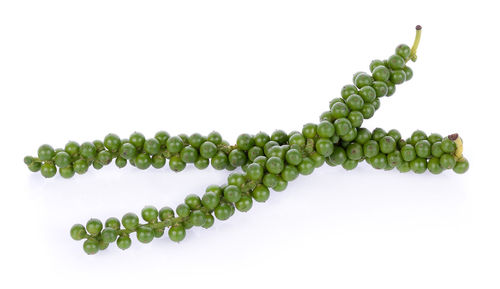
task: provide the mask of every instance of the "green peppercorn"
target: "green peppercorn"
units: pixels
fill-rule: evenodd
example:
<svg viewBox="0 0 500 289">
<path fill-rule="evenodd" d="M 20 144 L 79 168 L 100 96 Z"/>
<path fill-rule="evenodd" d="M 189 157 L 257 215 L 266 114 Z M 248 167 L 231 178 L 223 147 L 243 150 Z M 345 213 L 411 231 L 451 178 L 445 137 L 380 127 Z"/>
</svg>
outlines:
<svg viewBox="0 0 500 289">
<path fill-rule="evenodd" d="M 440 164 L 440 159 L 436 157 L 432 157 L 428 162 L 427 166 L 429 171 L 433 174 L 438 174 L 442 172 L 443 170 L 443 169 Z"/>
<path fill-rule="evenodd" d="M 137 168 L 145 170 L 151 166 L 152 161 L 149 155 L 145 153 L 140 153 L 135 157 L 134 161 Z"/>
<path fill-rule="evenodd" d="M 103 227 L 103 225 L 101 221 L 97 219 L 93 218 L 89 220 L 86 225 L 86 229 L 89 234 L 93 236 L 97 236 L 101 231 Z"/>
<path fill-rule="evenodd" d="M 51 178 L 55 176 L 57 172 L 57 170 L 53 163 L 49 162 L 46 162 L 41 165 L 41 173 L 43 177 L 47 178 Z"/>
<path fill-rule="evenodd" d="M 236 209 L 241 212 L 247 212 L 252 208 L 253 202 L 252 198 L 246 195 L 243 195 L 235 204 Z"/>
<path fill-rule="evenodd" d="M 199 210 L 194 210 L 190 215 L 190 222 L 195 226 L 202 226 L 205 224 L 206 220 L 205 213 Z"/>
<path fill-rule="evenodd" d="M 229 204 L 225 203 L 221 203 L 215 208 L 214 213 L 216 218 L 222 221 L 225 220 L 229 219 L 229 218 L 231 215 L 231 208 Z"/>
<path fill-rule="evenodd" d="M 427 163 L 426 159 L 417 157 L 419 158 L 416 158 L 410 162 L 410 167 L 412 171 L 418 174 L 424 173 L 427 168 Z"/>
<path fill-rule="evenodd" d="M 97 253 L 99 250 L 99 243 L 97 240 L 93 239 L 87 239 L 83 244 L 83 248 L 86 254 L 87 253 L 89 255 L 93 255 Z"/>
<path fill-rule="evenodd" d="M 413 161 L 416 157 L 416 152 L 414 147 L 410 144 L 407 144 L 401 148 L 401 154 L 404 161 L 408 162 Z"/>
<path fill-rule="evenodd" d="M 458 160 L 453 168 L 453 171 L 456 173 L 461 174 L 465 173 L 468 169 L 469 167 L 469 163 L 467 159 L 463 158 L 463 159 Z"/>
<path fill-rule="evenodd" d="M 122 218 L 121 222 L 125 229 L 131 230 L 135 230 L 136 228 L 139 224 L 139 219 L 137 215 L 133 213 L 126 213 Z"/>
<path fill-rule="evenodd" d="M 84 226 L 80 224 L 76 224 L 74 225 L 73 225 L 70 231 L 70 236 L 71 234 L 72 239 L 77 240 L 75 241 L 82 240 L 86 235 L 86 230 Z"/>
<path fill-rule="evenodd" d="M 256 202 L 263 202 L 267 201 L 270 195 L 269 189 L 263 185 L 258 184 L 252 192 L 252 196 Z M 280 177 L 277 185 L 278 185 L 281 179 Z"/>
<path fill-rule="evenodd" d="M 186 163 L 182 161 L 180 157 L 178 156 L 172 156 L 169 161 L 169 165 L 170 169 L 176 172 L 178 172 L 182 171 L 186 167 Z"/>
<path fill-rule="evenodd" d="M 158 217 L 159 212 L 158 211 L 155 207 L 151 206 L 147 206 L 143 208 L 141 212 L 141 215 L 144 220 L 149 223 L 156 222 Z"/>
<path fill-rule="evenodd" d="M 440 157 L 440 164 L 443 169 L 453 169 L 456 163 L 455 159 L 451 154 L 445 153 Z"/>
<path fill-rule="evenodd" d="M 173 225 L 168 231 L 168 236 L 170 239 L 171 240 L 175 242 L 179 242 L 183 240 L 186 236 L 186 231 L 182 225 Z"/>
<path fill-rule="evenodd" d="M 237 202 L 241 197 L 241 190 L 236 186 L 232 185 L 228 185 L 224 190 L 223 195 L 224 195 L 224 199 L 228 201 L 229 202 Z"/>
</svg>

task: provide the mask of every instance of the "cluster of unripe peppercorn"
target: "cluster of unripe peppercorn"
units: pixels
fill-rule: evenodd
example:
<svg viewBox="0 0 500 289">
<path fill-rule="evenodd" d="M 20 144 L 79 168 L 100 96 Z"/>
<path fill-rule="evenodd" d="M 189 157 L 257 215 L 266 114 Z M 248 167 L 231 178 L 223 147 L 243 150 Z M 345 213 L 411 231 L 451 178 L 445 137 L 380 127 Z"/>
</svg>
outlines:
<svg viewBox="0 0 500 289">
<path fill-rule="evenodd" d="M 186 230 L 194 226 L 211 227 L 215 219 L 227 221 L 236 211 L 247 212 L 252 208 L 253 202 L 264 202 L 270 197 L 270 190 L 281 191 L 286 189 L 288 182 L 295 180 L 299 175 L 308 175 L 325 163 L 331 166 L 341 165 L 345 170 L 352 170 L 363 160 L 376 169 L 390 170 L 396 168 L 401 172 L 423 173 L 428 170 L 435 175 L 452 168 L 456 173 L 464 173 L 468 168 L 468 162 L 462 155 L 462 140 L 456 133 L 445 137 L 435 133 L 427 136 L 423 131 L 418 130 L 405 140 L 395 128 L 387 132 L 380 128 L 371 131 L 361 126 L 364 120 L 371 118 L 380 105 L 380 98 L 394 94 L 395 86 L 411 79 L 414 72 L 405 64 L 409 59 L 415 60 L 416 41 L 412 50 L 405 44 L 397 46 L 395 53 L 386 60 L 373 60 L 370 65 L 371 74 L 359 72 L 354 75 L 352 84 L 342 87 L 340 97 L 330 101 L 330 110 L 321 114 L 319 124 L 305 124 L 301 131 L 285 132 L 277 129 L 271 135 L 261 132 L 254 135 L 242 134 L 238 137 L 235 145 L 229 145 L 216 131 L 204 136 L 199 134 L 171 136 L 163 130 L 147 140 L 141 133 L 134 132 L 128 139 L 120 139 L 116 134 L 108 134 L 103 141 L 86 142 L 80 145 L 71 141 L 62 149 L 54 149 L 48 145 L 42 145 L 38 151 L 38 157 L 26 157 L 25 162 L 32 171 L 40 171 L 44 177 L 55 177 L 58 168 L 61 176 L 66 178 L 85 173 L 91 165 L 98 170 L 114 161 L 120 169 L 128 163 L 140 169 L 161 168 L 167 164 L 173 171 L 180 172 L 191 162 L 197 169 L 206 169 L 209 165 L 218 170 L 234 170 L 241 167 L 241 172 L 233 172 L 228 177 L 226 185 L 210 185 L 201 197 L 194 194 L 188 195 L 183 203 L 174 208 L 164 207 L 159 210 L 151 206 L 144 207 L 140 215 L 146 223 L 141 224 L 137 215 L 133 213 L 126 213 L 121 220 L 110 218 L 103 223 L 96 219 L 90 219 L 85 226 L 78 224 L 71 227 L 71 237 L 76 240 L 86 239 L 83 246 L 86 253 L 94 254 L 116 241 L 119 248 L 126 249 L 131 245 L 130 234 L 134 232 L 140 242 L 147 243 L 163 235 L 167 228 L 170 240 L 178 242 L 184 239 Z M 417 26 L 417 39 L 421 31 Z"/>
</svg>

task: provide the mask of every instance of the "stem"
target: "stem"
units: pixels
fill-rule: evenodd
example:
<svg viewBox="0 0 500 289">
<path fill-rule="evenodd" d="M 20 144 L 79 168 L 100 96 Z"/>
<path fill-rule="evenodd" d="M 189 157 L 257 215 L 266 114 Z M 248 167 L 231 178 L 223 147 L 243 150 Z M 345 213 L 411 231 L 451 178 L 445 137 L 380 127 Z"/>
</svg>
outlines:
<svg viewBox="0 0 500 289">
<path fill-rule="evenodd" d="M 410 58 L 413 62 L 415 62 L 417 58 L 417 55 L 416 55 L 420 40 L 421 36 L 421 31 L 422 27 L 419 25 L 417 25 L 415 29 L 416 29 L 416 33 L 415 37 L 414 42 L 411 49 Z"/>
</svg>

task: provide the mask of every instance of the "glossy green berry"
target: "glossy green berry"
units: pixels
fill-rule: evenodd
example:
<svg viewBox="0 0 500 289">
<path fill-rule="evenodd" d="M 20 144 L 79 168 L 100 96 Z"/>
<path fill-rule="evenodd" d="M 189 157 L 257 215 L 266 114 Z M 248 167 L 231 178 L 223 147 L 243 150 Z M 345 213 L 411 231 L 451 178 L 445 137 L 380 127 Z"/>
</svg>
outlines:
<svg viewBox="0 0 500 289">
<path fill-rule="evenodd" d="M 245 182 L 245 175 L 241 173 L 235 172 L 230 174 L 229 173 L 228 179 L 227 177 L 228 185 L 233 185 L 239 187 L 241 187 Z"/>
<path fill-rule="evenodd" d="M 188 163 L 195 163 L 198 158 L 198 151 L 195 147 L 191 146 L 185 146 L 181 151 L 180 156 L 183 162 Z"/>
<path fill-rule="evenodd" d="M 405 80 L 408 81 L 412 79 L 413 75 L 413 71 L 410 67 L 406 66 L 402 69 L 405 74 Z"/>
<path fill-rule="evenodd" d="M 378 81 L 374 81 L 372 85 L 372 86 L 376 93 L 376 97 L 382 97 L 387 95 L 389 91 L 389 88 L 386 82 Z M 377 101 L 377 99 L 372 100 L 375 101 Z"/>
<path fill-rule="evenodd" d="M 417 130 L 413 132 L 410 138 L 410 142 L 412 145 L 416 145 L 417 142 L 421 140 L 425 140 L 427 139 L 427 135 L 421 130 Z"/>
<path fill-rule="evenodd" d="M 441 147 L 442 143 L 439 141 L 434 143 L 433 143 L 431 147 L 431 153 L 433 157 L 440 158 L 443 153 L 444 153 Z"/>
<path fill-rule="evenodd" d="M 362 145 L 359 144 L 354 142 L 354 143 L 349 144 L 346 149 L 346 153 L 348 158 L 351 160 L 360 160 L 363 156 L 363 149 Z"/>
<path fill-rule="evenodd" d="M 379 154 L 379 150 L 380 150 L 378 141 L 372 140 L 368 140 L 363 146 L 364 157 L 371 158 Z"/>
<path fill-rule="evenodd" d="M 416 158 L 410 162 L 410 167 L 412 171 L 418 174 L 424 173 L 426 171 L 427 167 L 427 163 L 426 159 L 422 158 Z"/>
<path fill-rule="evenodd" d="M 305 138 L 311 138 L 311 139 L 315 137 L 316 135 L 317 130 L 317 126 L 316 124 L 308 123 L 309 124 L 305 124 L 302 129 L 302 133 Z"/>
<path fill-rule="evenodd" d="M 105 222 L 105 228 L 111 228 L 115 230 L 119 230 L 120 228 L 120 222 L 117 218 L 113 217 L 109 217 Z"/>
<path fill-rule="evenodd" d="M 229 164 L 227 156 L 224 152 L 220 151 L 211 159 L 211 164 L 213 168 L 217 170 L 221 170 L 225 169 L 228 165 Z"/>
<path fill-rule="evenodd" d="M 423 158 L 428 158 L 431 154 L 431 145 L 429 141 L 425 140 L 419 140 L 415 145 L 416 156 Z"/>
<path fill-rule="evenodd" d="M 374 168 L 379 169 L 385 169 L 387 165 L 387 159 L 385 154 L 380 153 L 370 158 L 370 163 Z"/>
<path fill-rule="evenodd" d="M 427 167 L 428 165 L 428 170 L 433 174 L 438 174 L 442 172 L 443 170 L 443 169 L 440 164 L 440 159 L 436 157 L 432 157 L 428 162 Z"/>
<path fill-rule="evenodd" d="M 360 112 L 363 114 L 364 119 L 371 119 L 369 118 L 373 117 L 375 111 L 375 107 L 371 104 L 366 104 L 366 102 Z"/>
<path fill-rule="evenodd" d="M 342 167 L 346 170 L 352 170 L 356 168 L 358 164 L 358 161 L 356 160 L 349 159 L 345 161 L 342 165 Z"/>
<path fill-rule="evenodd" d="M 288 163 L 295 166 L 301 163 L 302 161 L 302 155 L 298 150 L 294 149 L 287 150 L 285 158 L 287 162 Z"/>
<path fill-rule="evenodd" d="M 321 138 L 317 140 L 315 146 L 317 152 L 321 155 L 326 157 L 332 154 L 333 152 L 334 146 L 331 140 L 326 138 Z"/>
<path fill-rule="evenodd" d="M 122 225 L 123 225 L 125 229 L 131 230 L 135 230 L 139 224 L 139 219 L 137 215 L 133 213 L 126 213 L 122 218 Z"/>
<path fill-rule="evenodd" d="M 241 197 L 241 190 L 236 186 L 232 185 L 228 185 L 224 190 L 223 195 L 224 195 L 224 199 L 228 201 L 229 202 L 237 202 Z"/>
<path fill-rule="evenodd" d="M 164 221 L 166 220 L 173 219 L 175 216 L 173 209 L 167 206 L 161 208 L 158 214 L 160 221 Z"/>
<path fill-rule="evenodd" d="M 136 167 L 144 170 L 150 167 L 152 162 L 151 157 L 147 154 L 145 153 L 141 153 L 137 155 L 134 160 L 135 164 Z"/>
<path fill-rule="evenodd" d="M 264 202 L 268 200 L 270 195 L 269 189 L 268 188 L 260 184 L 256 186 L 256 187 L 252 192 L 252 196 L 256 202 Z M 279 185 L 281 178 L 280 178 L 277 185 Z"/>
<path fill-rule="evenodd" d="M 254 147 L 254 140 L 252 136 L 248 134 L 242 134 L 238 136 L 237 141 L 237 148 L 243 151 L 248 151 L 253 145 Z"/>
<path fill-rule="evenodd" d="M 144 220 L 149 223 L 151 223 L 157 221 L 157 220 L 159 213 L 157 209 L 155 207 L 151 206 L 145 206 L 141 211 L 141 215 Z"/>
<path fill-rule="evenodd" d="M 84 142 L 80 147 L 79 154 L 84 157 L 90 160 L 92 160 L 96 157 L 97 153 L 97 151 L 96 147 L 93 143 L 89 142 Z"/>
<path fill-rule="evenodd" d="M 458 160 L 453 168 L 453 170 L 455 173 L 462 174 L 466 172 L 469 168 L 469 163 L 467 159 L 463 158 L 459 160 Z"/>
<path fill-rule="evenodd" d="M 145 138 L 143 134 L 139 132 L 135 132 L 131 134 L 129 138 L 129 142 L 133 145 L 139 150 L 143 148 L 145 142 Z"/>
<path fill-rule="evenodd" d="M 364 100 L 363 99 L 360 95 L 354 94 L 352 95 L 351 95 L 347 98 L 346 103 L 347 107 L 351 110 L 353 110 L 357 111 L 361 110 L 364 104 Z M 361 89 L 363 89 L 362 87 Z"/>
<path fill-rule="evenodd" d="M 411 50 L 409 46 L 405 44 L 401 44 L 397 46 L 395 50 L 395 53 L 404 59 L 408 59 L 410 56 Z"/>
<path fill-rule="evenodd" d="M 286 165 L 280 175 L 281 175 L 282 179 L 288 182 L 291 181 L 295 180 L 299 175 L 299 171 L 295 166 L 291 165 Z"/>
<path fill-rule="evenodd" d="M 231 218 L 232 211 L 231 207 L 229 204 L 225 203 L 221 203 L 215 208 L 214 213 L 216 218 L 223 221 L 229 219 L 230 216 Z"/>
<path fill-rule="evenodd" d="M 177 213 L 179 217 L 188 217 L 191 211 L 190 207 L 188 205 L 184 204 L 179 204 L 176 208 L 176 213 Z"/>
<path fill-rule="evenodd" d="M 126 158 L 118 157 L 115 159 L 115 163 L 118 168 L 122 168 L 126 166 L 127 162 Z"/>
<path fill-rule="evenodd" d="M 205 213 L 199 210 L 194 210 L 190 215 L 190 222 L 195 226 L 202 226 L 205 224 L 206 220 L 206 218 Z"/>
<path fill-rule="evenodd" d="M 190 194 L 185 197 L 184 202 L 189 208 L 193 210 L 200 209 L 202 205 L 202 202 L 199 196 L 195 194 Z"/>
<path fill-rule="evenodd" d="M 385 82 L 388 88 L 387 94 L 385 95 L 390 96 L 391 96 L 395 93 L 396 89 L 395 84 L 389 80 Z"/>
<path fill-rule="evenodd" d="M 118 237 L 117 232 L 115 229 L 111 228 L 104 228 L 101 233 L 101 237 L 104 242 L 109 243 L 116 241 L 117 237 Z"/>
<path fill-rule="evenodd" d="M 404 71 L 402 70 L 394 70 L 391 72 L 390 81 L 393 83 L 397 85 L 403 83 L 405 80 L 406 82 L 406 75 Z"/>
<path fill-rule="evenodd" d="M 144 144 L 144 151 L 149 154 L 152 155 L 158 154 L 160 152 L 161 146 L 160 142 L 155 138 L 151 138 L 151 139 L 146 140 Z"/>
<path fill-rule="evenodd" d="M 347 159 L 347 154 L 345 150 L 345 149 L 339 146 L 335 146 L 334 151 L 328 158 L 331 164 L 336 165 L 340 165 L 344 163 Z"/>
<path fill-rule="evenodd" d="M 169 229 L 168 234 L 170 239 L 175 242 L 179 242 L 183 240 L 185 237 L 186 233 L 185 228 L 181 225 L 174 225 Z"/>
<path fill-rule="evenodd" d="M 385 154 L 388 154 L 392 152 L 396 149 L 396 142 L 392 137 L 387 135 L 387 136 L 382 137 L 379 141 L 379 143 L 380 151 Z"/>
<path fill-rule="evenodd" d="M 121 143 L 121 141 L 119 137 L 115 134 L 110 133 L 105 136 L 103 144 L 108 150 L 112 152 L 116 152 L 119 150 Z"/>
<path fill-rule="evenodd" d="M 371 72 L 373 73 L 374 69 L 380 66 L 384 66 L 384 62 L 381 60 L 375 59 L 377 60 L 373 60 L 370 64 L 369 67 Z"/>
<path fill-rule="evenodd" d="M 359 93 L 358 92 L 358 89 L 353 85 L 346 85 L 342 87 L 341 92 L 341 96 L 343 99 L 347 99 L 350 95 Z"/>
<path fill-rule="evenodd" d="M 74 176 L 75 173 L 72 166 L 67 166 L 69 167 L 60 168 L 59 171 L 60 175 L 64 178 L 68 179 Z"/>
<path fill-rule="evenodd" d="M 399 131 L 395 129 L 392 129 L 387 132 L 387 135 L 391 137 L 397 142 L 401 139 L 401 135 Z"/>
<path fill-rule="evenodd" d="M 443 152 L 447 153 L 451 153 L 455 151 L 456 150 L 456 146 L 455 142 L 451 140 L 447 137 L 444 137 L 441 143 L 441 148 Z"/>
<path fill-rule="evenodd" d="M 97 240 L 93 239 L 87 239 L 83 244 L 83 249 L 88 255 L 92 255 L 96 254 L 99 250 L 99 243 Z"/>
<path fill-rule="evenodd" d="M 141 226 L 137 228 L 137 239 L 142 243 L 150 243 L 154 238 L 154 233 L 153 229 L 147 226 Z"/>
<path fill-rule="evenodd" d="M 160 146 L 165 146 L 166 144 L 166 142 L 170 136 L 167 131 L 160 131 L 155 134 L 154 138 L 159 142 Z"/>
<path fill-rule="evenodd" d="M 211 215 L 213 214 L 206 214 L 205 217 L 205 223 L 201 226 L 206 229 L 207 229 L 213 226 L 214 222 L 215 221 L 213 216 Z"/>
<path fill-rule="evenodd" d="M 166 163 L 166 160 L 164 156 L 159 154 L 158 155 L 154 155 L 151 159 L 151 164 L 153 167 L 158 169 L 164 167 Z M 208 167 L 208 162 L 207 165 Z"/>
<path fill-rule="evenodd" d="M 271 157 L 267 160 L 266 164 L 266 168 L 269 173 L 280 174 L 284 167 L 284 163 L 282 159 L 278 157 Z"/>
<path fill-rule="evenodd" d="M 248 166 L 246 171 L 247 175 L 250 180 L 258 181 L 258 180 L 262 179 L 262 178 L 264 174 L 264 167 L 256 163 L 253 163 Z"/>
<path fill-rule="evenodd" d="M 280 145 L 285 143 L 288 139 L 288 135 L 282 130 L 275 130 L 271 135 L 271 140 L 278 142 Z"/>
<path fill-rule="evenodd" d="M 405 61 L 402 56 L 397 55 L 393 55 L 389 57 L 388 62 L 391 69 L 396 70 L 400 70 L 404 68 L 405 66 Z"/>
<path fill-rule="evenodd" d="M 331 122 L 327 121 L 322 121 L 317 127 L 317 133 L 320 137 L 324 138 L 328 138 L 334 135 L 335 134 L 335 130 L 334 126 Z"/>
<path fill-rule="evenodd" d="M 65 151 L 72 157 L 76 157 L 79 153 L 79 148 L 80 148 L 79 144 L 73 141 L 71 141 L 67 143 L 64 150 Z"/>
<path fill-rule="evenodd" d="M 372 73 L 373 79 L 377 81 L 386 81 L 389 79 L 390 75 L 390 71 L 387 67 L 383 66 L 379 66 L 374 69 Z"/>
<path fill-rule="evenodd" d="M 253 204 L 253 202 L 252 198 L 246 195 L 243 195 L 235 204 L 236 209 L 241 212 L 247 212 L 252 208 Z"/>
<path fill-rule="evenodd" d="M 408 162 L 403 161 L 398 167 L 397 165 L 397 169 L 402 173 L 405 173 L 410 171 L 411 170 L 410 165 L 410 163 Z"/>
<path fill-rule="evenodd" d="M 205 193 L 202 198 L 201 201 L 204 207 L 211 211 L 215 209 L 219 204 L 220 200 L 220 196 L 215 192 L 211 191 L 209 191 Z"/>
<path fill-rule="evenodd" d="M 70 231 L 71 238 L 77 241 L 80 240 L 82 240 L 86 235 L 86 230 L 84 226 L 80 224 L 76 224 L 74 225 L 73 225 Z"/>
<path fill-rule="evenodd" d="M 453 169 L 456 163 L 455 159 L 451 154 L 447 153 L 444 153 L 440 158 L 440 164 L 443 169 Z"/>
<path fill-rule="evenodd" d="M 119 155 L 123 158 L 127 160 L 129 160 L 135 157 L 136 155 L 136 147 L 130 143 L 123 143 L 120 148 L 119 151 Z"/>
<path fill-rule="evenodd" d="M 372 84 L 373 80 L 373 78 L 367 74 L 365 73 L 361 73 L 357 75 L 354 81 L 355 86 L 359 88 L 361 88 L 365 86 L 369 86 Z"/>
<path fill-rule="evenodd" d="M 124 236 L 122 234 L 117 240 L 117 244 L 118 248 L 123 249 L 121 250 L 125 250 L 129 248 L 130 248 L 131 244 L 131 240 L 129 236 L 128 235 Z"/>
<path fill-rule="evenodd" d="M 51 178 L 55 176 L 57 172 L 57 170 L 53 163 L 49 162 L 48 162 L 41 164 L 41 173 L 43 177 L 47 178 Z"/>
<path fill-rule="evenodd" d="M 342 136 L 348 133 L 349 133 L 352 128 L 352 126 L 349 120 L 345 118 L 340 118 L 336 120 L 335 120 L 334 124 L 335 128 L 335 130 L 339 136 Z"/>
<path fill-rule="evenodd" d="M 111 162 L 113 157 L 111 153 L 110 152 L 106 150 L 103 150 L 98 153 L 96 158 L 98 162 L 102 164 L 103 165 L 107 165 Z"/>
<path fill-rule="evenodd" d="M 62 151 L 55 154 L 54 161 L 57 167 L 63 168 L 67 167 L 71 165 L 71 156 L 66 152 L 64 151 Z"/>
<path fill-rule="evenodd" d="M 169 138 L 166 143 L 167 149 L 169 152 L 174 154 L 180 152 L 184 146 L 184 143 L 180 136 L 173 136 Z"/>
<path fill-rule="evenodd" d="M 54 149 L 49 145 L 47 144 L 43 144 L 45 145 L 41 145 L 38 150 L 38 158 L 42 161 L 48 161 L 52 159 L 54 157 L 55 153 Z"/>
<path fill-rule="evenodd" d="M 185 169 L 186 165 L 186 163 L 178 156 L 174 156 L 170 158 L 169 162 L 169 166 L 172 171 L 179 172 Z"/>
<path fill-rule="evenodd" d="M 392 168 L 400 166 L 403 162 L 403 160 L 400 151 L 397 151 L 397 150 L 388 154 L 387 157 L 388 166 L 392 167 Z"/>
<path fill-rule="evenodd" d="M 246 162 L 247 161 L 247 157 L 245 153 L 242 151 L 238 149 L 233 149 L 229 154 L 228 158 L 229 162 L 232 166 L 237 167 L 243 166 Z"/>
<path fill-rule="evenodd" d="M 365 86 L 360 89 L 358 95 L 361 96 L 365 104 L 366 103 L 372 103 L 376 98 L 377 97 L 377 93 L 373 86 Z"/>
<path fill-rule="evenodd" d="M 76 160 L 73 164 L 73 167 L 74 171 L 78 174 L 83 174 L 87 172 L 88 168 L 88 163 L 87 161 L 83 159 L 78 159 L 80 160 Z"/>
<path fill-rule="evenodd" d="M 86 225 L 86 229 L 89 234 L 93 236 L 97 236 L 101 231 L 103 227 L 103 225 L 101 221 L 97 219 L 93 218 L 89 220 Z"/>
<path fill-rule="evenodd" d="M 417 157 L 416 152 L 414 146 L 410 144 L 407 144 L 401 148 L 401 154 L 404 161 L 408 162 L 412 161 Z"/>
<path fill-rule="evenodd" d="M 350 111 L 348 107 L 345 103 L 340 102 L 336 102 L 331 108 L 332 116 L 335 119 L 343 118 L 347 117 Z M 303 130 L 303 134 L 306 135 L 304 132 Z"/>
<path fill-rule="evenodd" d="M 188 137 L 188 144 L 197 149 L 201 146 L 201 144 L 207 140 L 205 137 L 198 133 L 194 133 Z"/>
</svg>

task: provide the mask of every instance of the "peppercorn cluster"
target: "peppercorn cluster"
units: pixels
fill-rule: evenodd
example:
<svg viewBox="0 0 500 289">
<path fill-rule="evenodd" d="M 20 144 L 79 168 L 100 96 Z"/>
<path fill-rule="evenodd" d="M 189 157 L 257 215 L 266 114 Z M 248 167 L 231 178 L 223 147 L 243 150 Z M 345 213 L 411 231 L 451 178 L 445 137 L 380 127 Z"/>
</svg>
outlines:
<svg viewBox="0 0 500 289">
<path fill-rule="evenodd" d="M 462 140 L 456 133 L 444 137 L 437 133 L 427 134 L 420 130 L 415 131 L 405 140 L 395 128 L 388 131 L 378 128 L 371 131 L 362 127 L 363 121 L 371 118 L 380 106 L 380 98 L 393 95 L 397 86 L 412 78 L 413 72 L 405 63 L 416 58 L 409 46 L 403 44 L 396 47 L 395 53 L 386 60 L 373 60 L 369 67 L 371 73 L 359 72 L 353 75 L 353 83 L 342 87 L 339 98 L 331 100 L 329 110 L 321 114 L 319 123 L 309 123 L 304 125 L 301 131 L 286 132 L 282 130 L 276 130 L 270 135 L 263 132 L 239 135 L 235 145 L 231 145 L 216 132 L 212 132 L 206 136 L 196 133 L 189 136 L 183 134 L 172 136 L 162 130 L 147 140 L 143 134 L 135 132 L 125 139 L 109 133 L 103 140 L 79 144 L 71 141 L 62 149 L 54 149 L 49 145 L 39 146 L 37 157 L 26 156 L 24 160 L 30 170 L 35 172 L 40 171 L 45 178 L 55 177 L 58 169 L 62 178 L 70 178 L 77 174 L 84 174 L 90 166 L 99 169 L 113 161 L 119 169 L 129 164 L 143 170 L 152 167 L 160 169 L 167 165 L 175 172 L 183 171 L 189 163 L 201 170 L 211 165 L 216 170 L 240 170 L 229 174 L 226 185 L 209 185 L 202 195 L 190 194 L 176 208 L 146 206 L 141 212 L 142 223 L 135 213 L 127 213 L 120 220 L 113 217 L 103 222 L 91 218 L 85 225 L 77 224 L 70 229 L 71 237 L 76 240 L 84 239 L 83 248 L 87 254 L 94 254 L 115 242 L 120 249 L 127 249 L 132 245 L 130 236 L 133 232 L 141 243 L 146 243 L 163 236 L 166 229 L 170 240 L 180 242 L 185 238 L 186 230 L 195 226 L 210 228 L 216 219 L 223 221 L 231 217 L 236 211 L 247 212 L 252 208 L 254 202 L 264 202 L 268 200 L 271 190 L 279 192 L 285 190 L 288 183 L 303 175 L 309 175 L 325 163 L 331 166 L 341 166 L 347 170 L 351 170 L 364 160 L 375 169 L 390 170 L 396 168 L 401 172 L 423 173 L 427 170 L 433 174 L 439 174 L 446 170 L 464 173 L 469 169 L 468 161 L 462 155 Z"/>
</svg>

